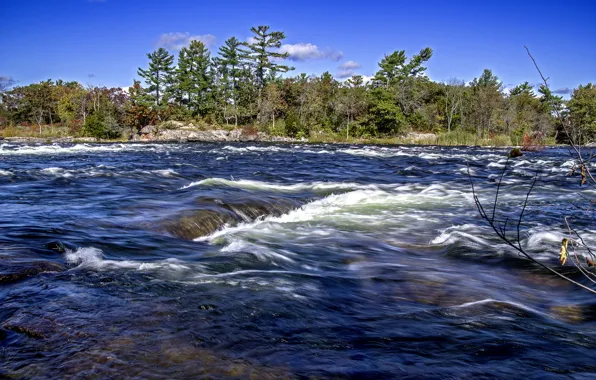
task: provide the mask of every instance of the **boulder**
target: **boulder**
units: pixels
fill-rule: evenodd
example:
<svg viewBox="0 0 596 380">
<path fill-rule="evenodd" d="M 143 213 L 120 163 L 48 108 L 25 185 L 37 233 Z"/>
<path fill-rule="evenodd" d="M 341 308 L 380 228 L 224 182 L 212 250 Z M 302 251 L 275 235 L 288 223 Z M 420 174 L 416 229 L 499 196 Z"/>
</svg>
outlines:
<svg viewBox="0 0 596 380">
<path fill-rule="evenodd" d="M 155 140 L 162 141 L 174 141 L 181 142 L 186 141 L 188 137 L 192 132 L 187 130 L 177 129 L 167 129 L 169 130 L 164 130 L 159 133 L 155 138 Z"/>
<path fill-rule="evenodd" d="M 157 130 L 155 126 L 151 125 L 145 125 L 140 131 L 140 133 L 144 135 L 149 134 L 154 134 L 156 131 Z"/>
<path fill-rule="evenodd" d="M 235 129 L 231 131 L 230 130 L 228 137 L 229 137 L 229 141 L 239 141 L 242 134 L 242 131 L 239 129 Z"/>
<path fill-rule="evenodd" d="M 214 130 L 210 131 L 198 131 L 190 132 L 187 137 L 187 141 L 192 142 L 216 142 L 229 141 L 229 132 L 225 130 Z"/>
<path fill-rule="evenodd" d="M 12 262 L 3 262 L 0 266 L 0 284 L 4 284 L 11 283 L 27 279 L 27 278 L 32 277 L 45 272 L 58 272 L 63 271 L 66 269 L 63 265 L 53 262 L 46 261 L 16 262 Z"/>
</svg>

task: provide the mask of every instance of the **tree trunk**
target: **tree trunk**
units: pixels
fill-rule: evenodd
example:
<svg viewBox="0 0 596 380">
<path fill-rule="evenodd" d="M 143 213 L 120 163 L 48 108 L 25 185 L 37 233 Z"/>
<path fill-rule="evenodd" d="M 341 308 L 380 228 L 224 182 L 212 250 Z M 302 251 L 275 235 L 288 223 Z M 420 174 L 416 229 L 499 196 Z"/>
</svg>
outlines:
<svg viewBox="0 0 596 380">
<path fill-rule="evenodd" d="M 235 123 L 235 127 L 239 126 L 238 125 L 238 120 L 237 105 L 237 101 L 238 100 L 234 99 L 234 113 Z"/>
<path fill-rule="evenodd" d="M 262 98 L 261 100 L 262 93 L 262 89 L 263 88 L 259 87 L 258 94 L 257 114 L 257 123 L 260 123 L 261 119 L 261 108 Z"/>
<path fill-rule="evenodd" d="M 157 80 L 156 87 L 156 105 L 159 106 L 160 96 L 159 89 L 160 83 L 159 70 L 156 75 Z"/>
<path fill-rule="evenodd" d="M 348 141 L 349 139 L 349 131 L 350 119 L 350 115 L 348 112 L 347 124 L 347 128 L 346 137 Z"/>
</svg>

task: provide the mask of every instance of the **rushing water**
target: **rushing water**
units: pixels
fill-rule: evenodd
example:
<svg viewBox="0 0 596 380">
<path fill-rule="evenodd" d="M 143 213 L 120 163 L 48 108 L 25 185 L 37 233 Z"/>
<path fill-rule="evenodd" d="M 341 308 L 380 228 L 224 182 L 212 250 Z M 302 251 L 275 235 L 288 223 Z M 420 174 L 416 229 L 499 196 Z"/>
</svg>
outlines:
<svg viewBox="0 0 596 380">
<path fill-rule="evenodd" d="M 315 145 L 120 144 L 108 145 L 21 145 L 6 143 L 0 149 L 0 376 L 20 378 L 226 378 L 308 378 L 312 377 L 393 378 L 480 378 L 484 376 L 546 378 L 564 375 L 576 378 L 596 376 L 594 359 L 596 303 L 594 296 L 554 277 L 511 251 L 478 216 L 471 193 L 467 162 L 481 201 L 491 202 L 507 150 L 482 148 L 378 147 Z M 578 200 L 580 179 L 567 177 L 572 164 L 565 149 L 548 149 L 515 159 L 504 179 L 498 211 L 514 220 L 534 175 L 541 178 L 530 198 L 521 234 L 523 248 L 550 265 L 557 266 L 558 249 L 565 232 L 564 215 L 592 242 L 594 224 L 572 203 Z M 568 265 L 563 272 L 581 281 L 574 268 Z"/>
</svg>

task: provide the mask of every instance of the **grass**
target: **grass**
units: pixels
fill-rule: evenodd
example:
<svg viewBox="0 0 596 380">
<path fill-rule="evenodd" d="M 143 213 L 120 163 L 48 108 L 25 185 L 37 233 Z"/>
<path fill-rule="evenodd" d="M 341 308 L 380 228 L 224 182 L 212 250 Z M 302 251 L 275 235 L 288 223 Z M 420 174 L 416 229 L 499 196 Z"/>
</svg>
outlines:
<svg viewBox="0 0 596 380">
<path fill-rule="evenodd" d="M 452 146 L 516 146 L 520 145 L 520 141 L 507 135 L 495 135 L 490 138 L 480 138 L 477 134 L 461 131 L 451 131 L 453 132 L 439 133 L 434 137 L 418 138 L 405 136 L 378 138 L 357 138 L 357 137 L 346 139 L 345 135 L 322 134 L 311 137 L 308 141 L 311 143 L 340 143 L 363 144 L 373 144 L 384 145 L 391 144 L 414 145 L 429 145 Z"/>
<path fill-rule="evenodd" d="M 44 125 L 41 129 L 41 134 L 38 126 L 10 126 L 0 129 L 0 136 L 7 137 L 23 137 L 46 138 L 57 138 L 72 137 L 73 134 L 70 128 L 62 126 L 56 126 L 52 127 L 48 125 Z"/>
</svg>

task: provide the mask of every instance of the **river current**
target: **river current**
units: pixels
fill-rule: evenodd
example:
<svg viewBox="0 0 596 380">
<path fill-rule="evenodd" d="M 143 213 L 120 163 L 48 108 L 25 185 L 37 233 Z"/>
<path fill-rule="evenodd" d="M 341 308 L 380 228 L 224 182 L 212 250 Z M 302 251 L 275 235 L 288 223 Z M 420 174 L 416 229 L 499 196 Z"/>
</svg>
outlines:
<svg viewBox="0 0 596 380">
<path fill-rule="evenodd" d="M 42 145 L 3 143 L 0 148 L 0 378 L 253 378 L 257 379 L 314 378 L 593 378 L 596 374 L 596 298 L 528 261 L 502 242 L 477 212 L 470 185 L 471 178 L 481 201 L 490 206 L 506 159 L 506 149 L 391 146 L 229 144 L 66 144 Z M 561 267 L 558 261 L 559 246 L 566 235 L 565 215 L 588 243 L 596 242 L 596 229 L 589 215 L 577 206 L 596 194 L 579 186 L 580 178 L 568 176 L 573 163 L 566 149 L 552 148 L 513 159 L 504 177 L 497 215 L 511 218 L 509 236 L 515 237 L 515 222 L 535 174 L 539 175 L 521 226 L 521 246 L 534 257 L 581 282 L 585 281 L 571 264 Z"/>
</svg>

